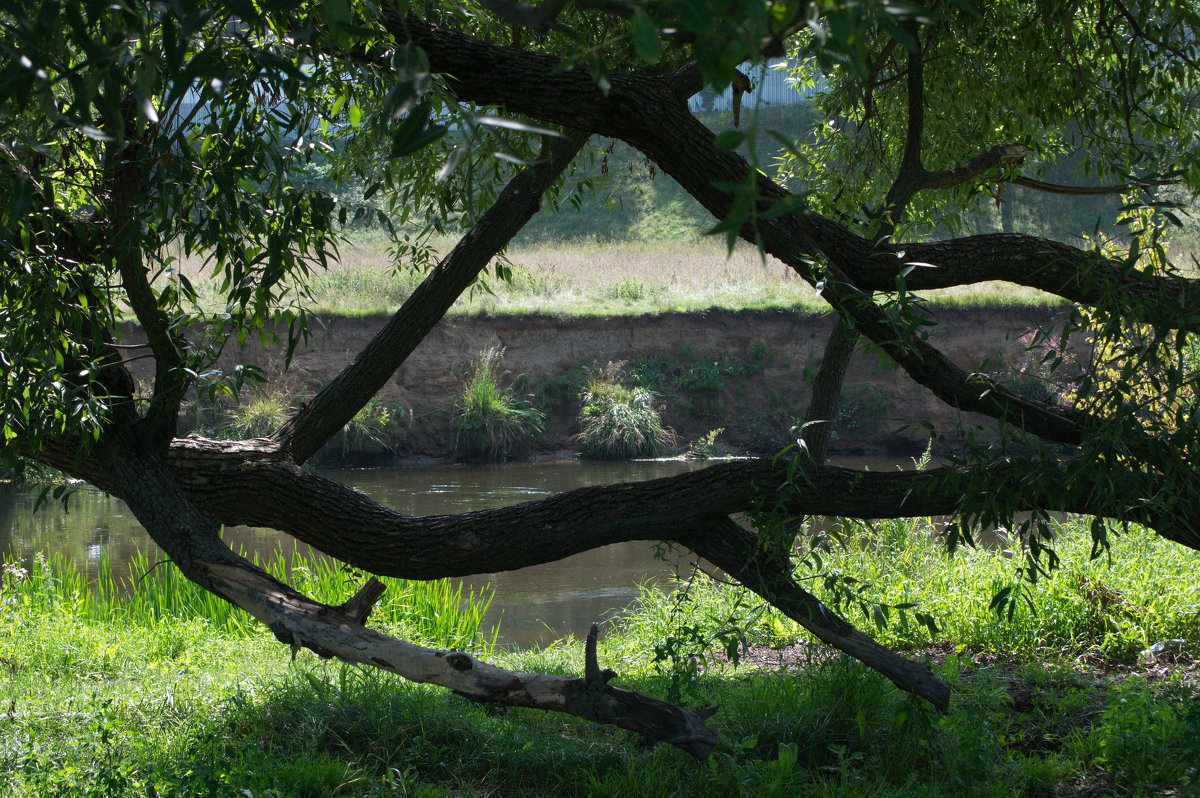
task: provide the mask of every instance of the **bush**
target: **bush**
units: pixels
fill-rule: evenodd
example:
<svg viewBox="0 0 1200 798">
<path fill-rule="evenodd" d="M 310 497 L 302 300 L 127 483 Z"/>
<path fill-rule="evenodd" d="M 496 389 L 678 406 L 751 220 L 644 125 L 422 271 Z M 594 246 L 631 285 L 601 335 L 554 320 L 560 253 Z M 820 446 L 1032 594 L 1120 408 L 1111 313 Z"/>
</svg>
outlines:
<svg viewBox="0 0 1200 798">
<path fill-rule="evenodd" d="M 608 368 L 590 378 L 581 396 L 582 404 L 580 419 L 581 433 L 577 436 L 583 456 L 598 459 L 617 460 L 657 456 L 674 443 L 675 436 L 673 432 L 663 427 L 659 413 L 654 405 L 655 395 L 647 389 L 628 387 L 620 382 L 621 371 L 619 365 L 609 364 Z"/>
<path fill-rule="evenodd" d="M 463 457 L 496 461 L 507 459 L 525 452 L 534 438 L 543 432 L 544 414 L 526 402 L 514 398 L 509 391 L 500 386 L 497 364 L 504 351 L 499 348 L 490 348 L 480 353 L 471 375 L 455 405 L 453 421 L 455 454 Z"/>
<path fill-rule="evenodd" d="M 399 441 L 406 437 L 412 423 L 412 413 L 400 404 L 384 402 L 373 397 L 333 439 L 341 458 L 382 453 L 395 453 Z"/>
<path fill-rule="evenodd" d="M 241 439 L 271 436 L 289 419 L 289 410 L 283 398 L 275 395 L 267 394 L 258 394 L 230 409 L 218 426 L 218 435 L 224 438 Z"/>
</svg>

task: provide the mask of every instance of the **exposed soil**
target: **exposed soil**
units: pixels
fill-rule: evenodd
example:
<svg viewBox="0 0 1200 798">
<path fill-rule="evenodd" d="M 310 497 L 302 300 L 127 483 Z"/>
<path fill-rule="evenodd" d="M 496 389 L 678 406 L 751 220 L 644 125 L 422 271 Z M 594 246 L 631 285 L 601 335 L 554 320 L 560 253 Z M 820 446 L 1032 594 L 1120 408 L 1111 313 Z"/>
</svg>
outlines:
<svg viewBox="0 0 1200 798">
<path fill-rule="evenodd" d="M 783 310 L 715 311 L 608 317 L 556 317 L 543 315 L 459 316 L 444 319 L 386 385 L 379 398 L 411 409 L 414 422 L 406 440 L 397 443 L 400 455 L 443 458 L 452 452 L 450 421 L 453 404 L 478 353 L 490 347 L 504 348 L 503 368 L 512 387 L 549 411 L 546 434 L 536 445 L 544 451 L 571 449 L 579 409 L 577 395 L 587 370 L 622 361 L 628 369 L 641 364 L 690 378 L 666 380 L 662 394 L 663 419 L 687 444 L 714 429 L 725 428 L 718 442 L 732 452 L 773 452 L 794 439 L 791 428 L 803 414 L 832 322 L 831 318 Z M 905 454 L 921 452 L 932 430 L 947 436 L 959 425 L 986 421 L 946 406 L 866 347 L 852 361 L 832 448 L 842 453 Z M 1018 339 L 1030 329 L 1052 327 L 1061 309 L 1025 305 L 1014 307 L 943 308 L 932 312 L 931 339 L 956 363 L 971 371 L 1013 370 L 1036 359 Z M 312 320 L 312 338 L 297 349 L 291 368 L 284 374 L 282 350 L 265 350 L 256 344 L 226 351 L 221 367 L 251 362 L 265 369 L 273 386 L 282 387 L 296 406 L 335 376 L 388 320 L 381 317 L 325 317 Z"/>
</svg>

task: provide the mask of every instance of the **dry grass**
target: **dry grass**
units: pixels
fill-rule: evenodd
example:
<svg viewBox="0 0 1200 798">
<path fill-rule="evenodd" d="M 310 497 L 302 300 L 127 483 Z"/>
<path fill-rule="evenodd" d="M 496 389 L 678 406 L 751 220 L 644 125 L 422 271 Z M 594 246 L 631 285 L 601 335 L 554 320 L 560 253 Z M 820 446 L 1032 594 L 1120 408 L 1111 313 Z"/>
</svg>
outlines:
<svg viewBox="0 0 1200 798">
<path fill-rule="evenodd" d="M 819 312 L 827 307 L 820 297 L 790 269 L 773 257 L 763 257 L 750 245 L 740 245 L 728 254 L 723 241 L 703 239 L 663 243 L 595 242 L 531 246 L 511 251 L 500 263 L 509 267 L 511 280 L 500 280 L 490 268 L 487 278 L 457 302 L 451 313 L 543 313 L 567 315 L 620 315 L 708 309 L 797 308 Z M 342 247 L 339 266 L 317 276 L 310 285 L 314 310 L 345 315 L 364 315 L 394 312 L 424 276 L 411 268 L 396 270 L 383 240 L 365 237 Z M 1039 304 L 1053 299 L 1035 290 L 997 282 L 927 293 L 931 301 L 956 305 Z M 198 258 L 183 262 L 182 269 L 198 287 L 205 283 Z M 438 249 L 447 253 L 454 242 L 444 241 Z M 208 304 L 217 305 L 215 293 L 208 292 Z"/>
</svg>

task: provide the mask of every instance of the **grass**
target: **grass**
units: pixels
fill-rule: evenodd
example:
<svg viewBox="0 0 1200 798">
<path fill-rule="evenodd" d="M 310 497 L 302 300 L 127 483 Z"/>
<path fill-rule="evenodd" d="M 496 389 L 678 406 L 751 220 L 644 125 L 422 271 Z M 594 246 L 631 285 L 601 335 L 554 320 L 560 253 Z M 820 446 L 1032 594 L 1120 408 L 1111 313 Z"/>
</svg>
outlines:
<svg viewBox="0 0 1200 798">
<path fill-rule="evenodd" d="M 752 246 L 739 244 L 730 255 L 720 239 L 702 238 L 651 243 L 638 241 L 585 241 L 524 244 L 508 252 L 507 260 L 512 279 L 504 281 L 493 274 L 462 297 L 451 310 L 452 314 L 488 313 L 501 314 L 539 313 L 576 316 L 637 314 L 696 311 L 710 309 L 784 308 L 813 312 L 827 312 L 828 305 L 790 269 L 771 257 L 764 260 Z M 342 248 L 340 266 L 315 276 L 310 286 L 314 310 L 328 314 L 357 316 L 393 313 L 420 282 L 424 274 L 407 269 L 396 270 L 382 238 L 363 235 Z M 1033 289 L 998 283 L 983 284 L 927 293 L 932 302 L 950 305 L 1037 305 L 1054 299 Z M 182 269 L 204 294 L 204 304 L 213 308 L 218 304 L 205 280 L 198 279 L 198 260 L 183 263 Z M 440 251 L 448 252 L 453 241 L 438 242 Z"/>
<path fill-rule="evenodd" d="M 219 436 L 223 438 L 242 439 L 271 436 L 290 418 L 291 412 L 284 397 L 269 393 L 252 393 L 229 409 L 217 423 Z"/>
<path fill-rule="evenodd" d="M 655 395 L 647 388 L 627 386 L 621 382 L 621 370 L 614 364 L 609 364 L 608 368 L 591 375 L 581 395 L 582 406 L 579 419 L 581 430 L 577 438 L 582 456 L 595 459 L 622 460 L 657 456 L 674 443 L 675 434 L 663 426 L 655 401 Z"/>
<path fill-rule="evenodd" d="M 1139 662 L 1141 652 L 1160 640 L 1185 639 L 1189 655 L 1200 656 L 1200 585 L 1196 581 L 1197 554 L 1137 526 L 1122 534 L 1113 529 L 1111 555 L 1090 559 L 1091 543 L 1086 524 L 1074 518 L 1057 525 L 1055 546 L 1063 567 L 1033 584 L 1022 583 L 1016 573 L 1024 561 L 1003 545 L 946 553 L 929 518 L 876 522 L 841 542 L 833 540 L 828 526 L 813 534 L 821 541 L 820 570 L 801 569 L 800 575 L 811 590 L 838 607 L 852 621 L 886 645 L 904 650 L 957 649 L 988 655 L 1069 662 L 1080 661 L 1129 665 Z M 685 594 L 668 596 L 652 590 L 643 593 L 639 612 L 631 619 L 633 635 L 665 639 L 677 628 L 693 629 L 692 639 L 725 642 L 732 638 L 748 645 L 779 646 L 804 635 L 798 626 L 748 591 L 704 581 Z M 998 590 L 1014 585 L 1020 599 L 1011 618 L 998 614 L 991 604 Z M 917 611 L 934 619 L 936 632 L 916 619 Z"/>
<path fill-rule="evenodd" d="M 474 365 L 473 371 L 456 401 L 452 423 L 454 431 L 454 448 L 457 455 L 472 459 L 480 459 L 493 462 L 508 459 L 527 451 L 531 442 L 544 430 L 544 414 L 526 402 L 518 399 L 500 385 L 499 362 L 503 354 L 503 349 L 491 348 L 480 353 Z"/>
<path fill-rule="evenodd" d="M 454 796 L 499 795 L 634 796 L 876 796 L 1195 795 L 1200 784 L 1200 702 L 1184 668 L 1124 666 L 1113 675 L 1075 661 L 1078 651 L 1094 651 L 1110 669 L 1142 640 L 1183 631 L 1194 606 L 1193 564 L 1170 543 L 1136 532 L 1116 542 L 1113 564 L 1083 561 L 1065 544 L 1064 559 L 1141 607 L 1114 647 L 1067 588 L 1046 591 L 1043 605 L 1037 623 L 985 618 L 991 578 L 1009 562 L 1002 554 L 965 556 L 945 580 L 920 586 L 958 591 L 945 598 L 940 637 L 917 625 L 892 624 L 884 634 L 891 643 L 928 652 L 930 644 L 954 644 L 935 667 L 956 689 L 950 713 L 939 716 L 857 663 L 813 647 L 795 647 L 792 671 L 739 669 L 709 652 L 736 628 L 748 645 L 794 643 L 794 634 L 738 590 L 709 585 L 682 598 L 651 594 L 601 641 L 600 658 L 625 687 L 666 697 L 682 662 L 702 662 L 674 686 L 685 704 L 721 706 L 710 722 L 721 736 L 715 754 L 700 765 L 669 746 L 642 748 L 625 732 L 549 713 L 495 710 L 435 689 L 302 653 L 294 660 L 265 630 L 217 621 L 208 609 L 166 596 L 184 588 L 163 565 L 124 594 L 115 583 L 97 600 L 84 598 L 78 578 L 57 562 L 23 577 L 9 569 L 0 592 L 0 794 L 11 796 Z M 901 539 L 927 556 L 941 556 L 921 543 L 929 528 L 881 529 L 869 544 L 830 557 L 885 595 L 913 595 L 914 563 L 901 560 L 892 572 Z M 580 643 L 564 641 L 538 651 L 492 651 L 491 657 L 508 668 L 578 675 L 583 668 Z M 306 587 L 344 597 L 352 588 L 335 568 L 304 573 L 293 564 L 293 576 Z M 671 636 L 684 639 L 674 660 L 667 653 Z M 1063 645 L 1066 623 L 1083 642 Z M 408 623 L 385 609 L 381 623 Z M 691 637 L 708 643 L 690 652 Z M 1072 584 L 1069 570 L 1055 579 Z M 1146 597 L 1158 592 L 1158 610 Z"/>
<path fill-rule="evenodd" d="M 84 622 L 116 622 L 129 627 L 156 628 L 159 624 L 183 620 L 198 622 L 228 637 L 253 637 L 262 633 L 259 625 L 250 616 L 184 578 L 179 570 L 167 562 L 151 564 L 140 551 L 131 558 L 127 574 L 114 573 L 106 556 L 100 559 L 94 579 L 64 556 L 37 557 L 29 571 L 6 565 L 0 585 L 7 608 L 54 615 L 66 615 Z M 371 613 L 372 624 L 416 642 L 447 647 L 492 646 L 493 640 L 482 633 L 483 618 L 492 598 L 489 593 L 463 595 L 461 585 L 455 587 L 447 580 L 424 582 L 381 577 L 388 590 Z M 307 594 L 325 603 L 340 603 L 350 596 L 367 577 L 329 559 L 279 551 L 269 560 L 254 559 L 257 564 Z"/>
</svg>

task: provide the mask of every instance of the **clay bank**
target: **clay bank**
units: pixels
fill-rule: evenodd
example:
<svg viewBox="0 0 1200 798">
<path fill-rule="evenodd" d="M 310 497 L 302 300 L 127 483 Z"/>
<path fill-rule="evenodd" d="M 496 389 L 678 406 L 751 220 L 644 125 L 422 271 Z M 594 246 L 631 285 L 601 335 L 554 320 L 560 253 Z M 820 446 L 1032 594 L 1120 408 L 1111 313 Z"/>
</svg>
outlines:
<svg viewBox="0 0 1200 798">
<path fill-rule="evenodd" d="M 626 375 L 655 392 L 664 423 L 678 433 L 681 450 L 715 430 L 722 452 L 770 453 L 794 440 L 793 426 L 802 418 L 832 323 L 831 317 L 784 310 L 715 311 L 603 317 L 557 317 L 545 315 L 455 316 L 443 319 L 377 396 L 407 418 L 388 446 L 395 457 L 446 459 L 455 455 L 451 421 L 454 405 L 478 355 L 489 348 L 501 348 L 502 383 L 546 413 L 545 431 L 533 445 L 538 452 L 570 452 L 578 430 L 579 392 L 590 371 L 618 364 Z M 830 451 L 843 453 L 906 454 L 923 449 L 932 432 L 952 439 L 960 425 L 990 427 L 991 421 L 945 405 L 870 348 L 860 347 L 849 369 Z M 958 365 L 971 372 L 1012 374 L 1008 384 L 1047 398 L 1054 388 L 1037 376 L 1044 351 L 1031 346 L 1030 331 L 1061 326 L 1064 306 L 1017 305 L 933 308 L 930 339 Z M 286 372 L 282 347 L 265 349 L 256 343 L 228 348 L 218 366 L 226 371 L 241 363 L 261 367 L 285 402 L 295 408 L 312 396 L 356 356 L 386 322 L 388 317 L 326 317 L 311 318 L 310 337 L 299 345 Z M 210 431 L 221 408 L 194 402 L 188 422 L 194 430 Z"/>
</svg>

